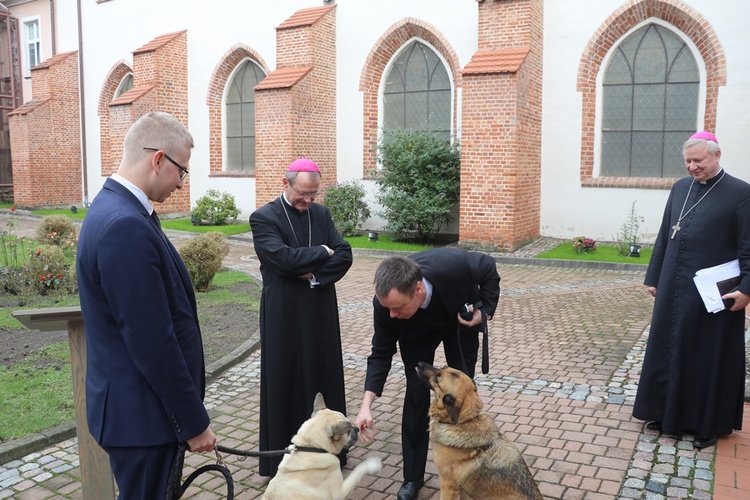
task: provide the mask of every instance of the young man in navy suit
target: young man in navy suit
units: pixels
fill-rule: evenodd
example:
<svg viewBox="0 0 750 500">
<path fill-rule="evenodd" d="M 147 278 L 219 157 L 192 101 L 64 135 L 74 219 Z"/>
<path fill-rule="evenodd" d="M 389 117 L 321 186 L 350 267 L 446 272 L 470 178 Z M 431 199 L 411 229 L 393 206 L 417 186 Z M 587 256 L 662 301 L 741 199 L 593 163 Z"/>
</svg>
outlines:
<svg viewBox="0 0 750 500">
<path fill-rule="evenodd" d="M 402 424 L 402 451 L 404 466 L 404 482 L 397 494 L 397 500 L 415 500 L 423 484 L 429 443 L 428 433 L 430 390 L 418 376 L 415 369 L 418 362 L 423 361 L 433 365 L 435 352 L 439 344 L 443 343 L 447 363 L 452 367 L 463 370 L 473 377 L 477 358 L 478 332 L 484 321 L 494 315 L 500 295 L 499 278 L 494 258 L 486 254 L 466 251 L 455 248 L 436 248 L 405 257 L 390 257 L 382 261 L 375 273 L 374 328 L 371 353 L 368 358 L 365 391 L 355 425 L 360 427 L 362 439 L 366 441 L 373 423 L 372 404 L 381 394 L 398 346 L 404 366 L 407 386 L 404 402 Z M 465 312 L 470 319 L 463 318 L 460 312 Z"/>
<path fill-rule="evenodd" d="M 174 190 L 182 188 L 193 145 L 192 135 L 174 116 L 160 112 L 150 112 L 136 121 L 125 136 L 121 164 L 92 202 L 82 226 L 78 244 L 77 271 L 81 306 L 86 332 L 87 364 L 86 388 L 88 425 L 93 436 L 108 454 L 121 499 L 164 499 L 166 495 L 169 473 L 180 442 L 186 442 L 192 452 L 213 451 L 216 441 L 203 401 L 205 386 L 204 355 L 193 287 L 186 268 L 177 251 L 162 231 L 151 202 L 164 202 Z"/>
</svg>

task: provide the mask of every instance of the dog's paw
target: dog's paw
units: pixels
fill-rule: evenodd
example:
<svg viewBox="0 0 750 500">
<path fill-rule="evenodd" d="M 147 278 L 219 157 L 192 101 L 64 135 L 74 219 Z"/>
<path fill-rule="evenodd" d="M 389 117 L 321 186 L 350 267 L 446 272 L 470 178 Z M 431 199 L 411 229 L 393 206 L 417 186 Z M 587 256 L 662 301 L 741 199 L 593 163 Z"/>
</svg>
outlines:
<svg viewBox="0 0 750 500">
<path fill-rule="evenodd" d="M 374 474 L 380 471 L 382 467 L 382 464 L 380 458 L 374 457 L 370 457 L 362 462 L 363 467 L 365 468 L 368 474 Z"/>
</svg>

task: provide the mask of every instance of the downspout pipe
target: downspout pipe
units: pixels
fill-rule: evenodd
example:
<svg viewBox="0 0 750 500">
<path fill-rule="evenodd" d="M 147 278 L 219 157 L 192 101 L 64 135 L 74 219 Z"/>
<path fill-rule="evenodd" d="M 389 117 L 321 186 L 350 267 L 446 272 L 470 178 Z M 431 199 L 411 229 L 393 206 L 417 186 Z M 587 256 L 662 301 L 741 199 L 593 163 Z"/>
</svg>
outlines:
<svg viewBox="0 0 750 500">
<path fill-rule="evenodd" d="M 87 208 L 89 204 L 88 195 L 87 151 L 86 132 L 86 118 L 85 97 L 83 43 L 82 20 L 82 7 L 81 0 L 77 0 L 78 47 L 79 61 L 79 89 L 80 111 L 81 154 L 83 193 L 83 206 Z"/>
<path fill-rule="evenodd" d="M 55 0 L 50 0 L 50 18 L 51 38 L 51 42 L 52 56 L 55 56 L 57 54 L 56 45 L 56 25 Z"/>
</svg>

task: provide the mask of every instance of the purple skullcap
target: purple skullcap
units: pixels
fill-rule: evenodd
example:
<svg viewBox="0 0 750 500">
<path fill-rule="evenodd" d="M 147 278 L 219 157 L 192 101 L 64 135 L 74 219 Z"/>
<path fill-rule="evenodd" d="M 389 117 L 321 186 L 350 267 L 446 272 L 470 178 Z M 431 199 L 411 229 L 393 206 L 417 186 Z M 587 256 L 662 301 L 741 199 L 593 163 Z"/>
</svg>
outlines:
<svg viewBox="0 0 750 500">
<path fill-rule="evenodd" d="M 315 172 L 320 173 L 320 170 L 316 163 L 309 159 L 305 158 L 299 158 L 290 164 L 288 171 L 291 172 Z"/>
<path fill-rule="evenodd" d="M 691 136 L 690 136 L 689 140 L 698 139 L 706 140 L 714 142 L 718 144 L 718 141 L 715 135 L 709 132 L 705 131 L 699 131 L 701 132 L 697 132 Z"/>
</svg>

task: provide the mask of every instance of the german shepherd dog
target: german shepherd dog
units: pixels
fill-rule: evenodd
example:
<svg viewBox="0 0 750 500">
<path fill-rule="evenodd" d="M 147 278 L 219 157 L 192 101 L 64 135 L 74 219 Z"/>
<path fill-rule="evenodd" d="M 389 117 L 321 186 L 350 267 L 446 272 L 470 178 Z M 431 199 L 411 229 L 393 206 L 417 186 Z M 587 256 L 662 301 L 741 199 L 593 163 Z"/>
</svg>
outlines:
<svg viewBox="0 0 750 500">
<path fill-rule="evenodd" d="M 318 393 L 315 399 L 311 418 L 304 422 L 291 442 L 299 448 L 283 457 L 277 473 L 269 483 L 264 494 L 263 499 L 312 499 L 343 500 L 347 498 L 366 474 L 374 474 L 381 470 L 381 462 L 379 458 L 371 457 L 358 464 L 344 480 L 337 455 L 354 444 L 358 439 L 359 431 L 342 413 L 327 409 L 322 395 Z"/>
<path fill-rule="evenodd" d="M 540 491 L 519 451 L 507 441 L 489 416 L 481 412 L 483 405 L 473 380 L 461 371 L 447 367 L 439 369 L 421 361 L 416 369 L 420 377 L 436 395 L 429 409 L 430 418 L 430 437 L 434 460 L 440 477 L 440 500 L 453 500 L 457 497 L 483 500 L 494 499 L 543 500 Z"/>
</svg>

